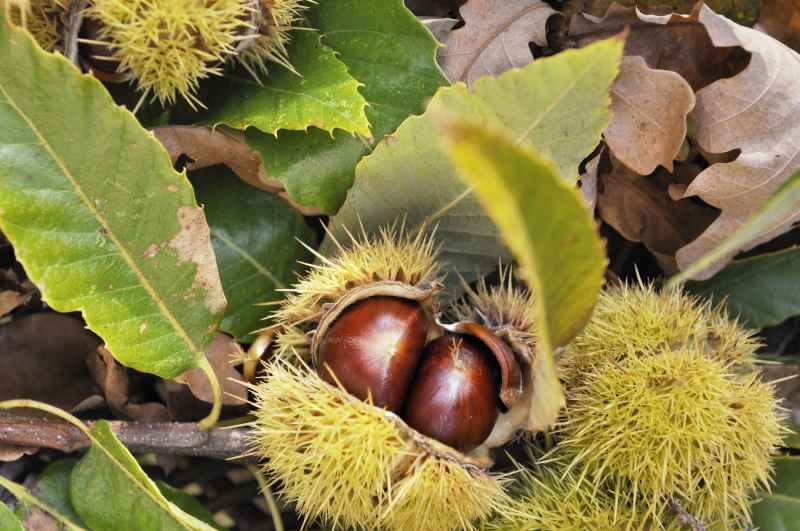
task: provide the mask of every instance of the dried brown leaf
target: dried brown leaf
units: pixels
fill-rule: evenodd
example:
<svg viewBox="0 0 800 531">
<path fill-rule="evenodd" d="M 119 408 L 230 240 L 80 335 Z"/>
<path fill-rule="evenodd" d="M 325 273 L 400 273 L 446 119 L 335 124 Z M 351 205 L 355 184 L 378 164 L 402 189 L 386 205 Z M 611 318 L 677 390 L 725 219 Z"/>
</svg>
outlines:
<svg viewBox="0 0 800 531">
<path fill-rule="evenodd" d="M 247 400 L 247 391 L 245 386 L 240 383 L 242 376 L 231 366 L 231 360 L 235 358 L 241 359 L 243 355 L 241 348 L 231 337 L 223 333 L 219 333 L 210 344 L 206 351 L 206 355 L 223 389 L 224 394 L 223 403 L 227 405 L 242 405 Z M 195 397 L 209 403 L 213 402 L 213 396 L 208 378 L 202 370 L 194 368 L 178 376 L 173 380 L 187 385 Z"/>
<path fill-rule="evenodd" d="M 760 15 L 756 28 L 800 52 L 800 0 L 762 0 Z"/>
<path fill-rule="evenodd" d="M 94 393 L 93 383 L 84 363 L 86 355 L 97 348 L 99 341 L 95 335 L 88 331 L 80 320 L 64 315 L 53 313 L 42 313 L 22 317 L 0 327 L 0 375 L 4 375 L 0 387 L 0 400 L 23 398 L 38 400 L 69 410 Z"/>
<path fill-rule="evenodd" d="M 0 292 L 0 318 L 8 314 L 15 309 L 25 304 L 30 300 L 31 296 L 30 294 L 23 294 L 13 290 L 7 290 Z"/>
<path fill-rule="evenodd" d="M 695 96 L 689 84 L 677 73 L 665 70 L 651 69 L 640 55 L 623 57 L 620 74 L 611 88 L 613 118 L 603 135 L 612 153 L 626 166 L 641 175 L 650 175 L 660 164 L 672 172 L 673 162 L 685 139 L 687 127 L 685 119 L 695 105 Z"/>
<path fill-rule="evenodd" d="M 688 187 L 683 197 L 698 196 L 721 211 L 719 218 L 694 241 L 677 252 L 678 263 L 683 269 L 702 256 L 754 214 L 769 196 L 800 167 L 800 55 L 776 40 L 758 31 L 738 25 L 704 7 L 699 12 L 699 21 L 706 27 L 715 47 L 740 46 L 752 54 L 750 62 L 745 70 L 733 77 L 716 81 L 697 92 L 697 104 L 691 116 L 696 126 L 695 138 L 701 148 L 709 152 L 720 153 L 740 150 L 740 155 L 731 162 L 713 164 L 696 177 Z M 738 250 L 748 250 L 789 230 L 800 218 L 800 204 L 792 213 L 762 232 L 760 236 Z M 707 278 L 720 269 L 733 257 L 733 253 L 696 277 Z"/>
<path fill-rule="evenodd" d="M 599 177 L 598 214 L 625 238 L 632 241 L 641 241 L 655 255 L 663 269 L 669 274 L 677 271 L 674 255 L 678 249 L 695 238 L 715 219 L 717 212 L 712 208 L 687 199 L 675 201 L 669 196 L 669 187 L 675 184 L 676 175 L 672 175 L 661 169 L 649 176 L 641 176 L 619 164 L 615 164 L 610 171 Z M 689 164 L 677 163 L 675 169 L 679 179 L 690 180 L 699 169 Z"/>
<path fill-rule="evenodd" d="M 0 445 L 0 462 L 8 462 L 15 461 L 26 455 L 31 455 L 36 452 L 39 448 L 32 447 L 1 444 Z"/>
<path fill-rule="evenodd" d="M 747 64 L 748 54 L 737 46 L 720 48 L 714 46 L 706 30 L 698 19 L 699 9 L 689 16 L 672 15 L 658 16 L 639 13 L 633 8 L 629 8 L 613 3 L 603 18 L 599 19 L 588 15 L 576 15 L 571 18 L 565 45 L 572 47 L 581 47 L 594 41 L 614 35 L 628 28 L 624 54 L 628 56 L 641 56 L 650 68 L 675 72 L 685 79 L 695 91 L 721 78 L 730 76 L 740 71 Z"/>
<path fill-rule="evenodd" d="M 117 363 L 106 347 L 102 346 L 87 356 L 86 363 L 95 381 L 103 392 L 107 403 L 113 414 L 118 418 L 151 422 L 159 422 L 172 420 L 164 404 L 154 403 L 139 404 L 131 402 L 131 394 L 129 374 L 126 368 Z"/>
<path fill-rule="evenodd" d="M 446 47 L 439 52 L 439 59 L 443 69 L 451 81 L 465 81 L 468 85 L 483 75 L 496 76 L 512 68 L 519 68 L 529 63 L 534 59 L 529 47 L 530 41 L 542 47 L 547 45 L 548 22 L 552 16 L 562 16 L 541 0 L 471 0 L 459 9 L 466 25 L 451 32 L 444 43 Z"/>
</svg>

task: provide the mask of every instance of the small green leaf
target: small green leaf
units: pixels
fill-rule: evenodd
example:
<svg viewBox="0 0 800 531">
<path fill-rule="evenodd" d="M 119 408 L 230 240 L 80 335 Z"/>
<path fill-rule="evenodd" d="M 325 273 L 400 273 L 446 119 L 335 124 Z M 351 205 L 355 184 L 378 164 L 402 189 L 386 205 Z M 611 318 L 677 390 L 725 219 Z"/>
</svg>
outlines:
<svg viewBox="0 0 800 531">
<path fill-rule="evenodd" d="M 318 207 L 331 215 L 338 210 L 352 184 L 355 166 L 360 158 L 371 151 L 375 142 L 394 131 L 407 116 L 424 111 L 425 104 L 438 87 L 447 85 L 447 79 L 436 64 L 435 55 L 438 44 L 420 22 L 410 13 L 401 0 L 324 0 L 313 5 L 309 13 L 311 26 L 322 31 L 324 44 L 335 50 L 352 75 L 363 84 L 361 90 L 369 105 L 366 112 L 372 128 L 373 142 L 336 132 L 333 137 L 313 128 L 306 133 L 280 130 L 276 138 L 253 129 L 247 131 L 247 142 L 260 152 L 269 176 L 282 181 L 292 199 L 303 205 Z"/>
<path fill-rule="evenodd" d="M 796 449 L 800 449 L 800 427 L 796 424 L 790 424 L 788 427 L 790 431 L 784 436 L 783 441 L 783 446 L 790 448 Z"/>
<path fill-rule="evenodd" d="M 144 472 L 130 452 L 119 441 L 113 433 L 108 422 L 101 419 L 89 430 L 93 445 L 74 467 L 71 477 L 71 499 L 76 511 L 93 531 L 137 531 L 153 529 L 164 530 L 214 530 L 210 526 L 188 514 L 164 497 L 155 484 Z"/>
<path fill-rule="evenodd" d="M 4 503 L 0 501 L 0 530 L 5 531 L 25 531 L 25 530 L 21 522 L 10 508 Z"/>
<path fill-rule="evenodd" d="M 156 484 L 163 495 L 171 502 L 185 512 L 221 531 L 225 529 L 217 524 L 214 520 L 212 513 L 205 507 L 194 497 L 162 481 L 156 481 Z"/>
<path fill-rule="evenodd" d="M 685 282 L 720 260 L 733 255 L 739 249 L 746 247 L 748 243 L 775 227 L 783 224 L 797 211 L 800 204 L 800 170 L 782 184 L 764 203 L 754 215 L 715 247 L 701 257 L 685 270 L 669 279 L 664 287 L 671 289 Z"/>
<path fill-rule="evenodd" d="M 204 348 L 213 336 L 226 304 L 215 262 L 206 222 L 185 176 L 175 172 L 163 147 L 139 125 L 131 113 L 115 105 L 101 83 L 89 75 L 83 75 L 61 55 L 43 53 L 25 31 L 11 26 L 0 12 L 0 222 L 3 233 L 12 241 L 18 258 L 51 307 L 62 312 L 81 311 L 90 328 L 104 339 L 115 358 L 125 365 L 169 379 L 205 361 Z"/>
<path fill-rule="evenodd" d="M 295 280 L 299 261 L 310 261 L 310 253 L 297 240 L 313 245 L 316 237 L 302 216 L 291 208 L 286 201 L 272 194 L 254 189 L 241 181 L 225 167 L 217 166 L 192 173 L 192 179 L 198 199 L 204 206 L 210 227 L 212 242 L 228 304 L 220 329 L 232 334 L 239 342 L 253 342 L 251 332 L 266 325 L 262 320 L 269 311 L 258 304 L 283 299 L 282 294 L 275 290 L 289 287 Z"/>
<path fill-rule="evenodd" d="M 496 78 L 481 78 L 473 84 L 470 91 L 461 83 L 437 91 L 424 115 L 407 119 L 394 134 L 360 162 L 356 171 L 356 180 L 343 207 L 332 220 L 330 230 L 339 241 L 347 241 L 345 230 L 362 224 L 369 233 L 402 217 L 410 229 L 438 226 L 437 237 L 442 244 L 441 255 L 449 273 L 448 284 L 452 291 L 459 286 L 455 273 L 472 280 L 496 268 L 499 257 L 506 256 L 495 227 L 460 178 L 440 143 L 440 129 L 432 118 L 435 114 L 469 118 L 485 127 L 506 128 L 517 144 L 531 146 L 544 156 L 551 157 L 567 183 L 575 183 L 578 163 L 594 149 L 610 118 L 609 88 L 618 71 L 623 43 L 616 39 L 607 39 L 578 50 L 566 51 L 552 57 L 538 60 L 520 69 L 509 71 Z M 329 254 L 336 250 L 329 238 L 323 242 L 322 253 Z"/>
<path fill-rule="evenodd" d="M 775 470 L 774 485 L 771 493 L 761 493 L 761 500 L 753 505 L 753 524 L 761 531 L 796 531 L 800 522 L 800 457 L 792 456 L 779 457 L 774 460 Z"/>
<path fill-rule="evenodd" d="M 48 465 L 39 477 L 34 492 L 35 496 L 46 503 L 76 525 L 84 525 L 75 511 L 70 499 L 70 478 L 76 459 L 62 459 Z"/>
<path fill-rule="evenodd" d="M 42 511 L 68 531 L 83 531 L 82 527 L 76 525 L 57 511 L 57 510 L 33 495 L 23 486 L 11 481 L 0 475 L 0 488 L 4 488 L 17 498 L 18 502 L 24 507 L 28 507 L 32 506 Z M 9 509 L 4 503 L 0 502 L 0 525 L 8 521 L 11 525 L 10 530 L 16 530 L 15 521 L 19 522 L 18 516 L 12 513 L 13 519 L 6 516 L 1 508 Z M 6 527 L 1 527 L 2 531 L 6 531 Z"/>
<path fill-rule="evenodd" d="M 449 140 L 449 152 L 455 165 L 498 227 L 520 265 L 522 275 L 536 294 L 537 308 L 537 355 L 534 365 L 533 393 L 529 428 L 543 431 L 555 422 L 564 400 L 554 363 L 554 349 L 565 344 L 575 336 L 588 320 L 603 283 L 606 262 L 603 247 L 592 218 L 579 191 L 560 176 L 556 165 L 531 150 L 517 146 L 512 137 L 488 132 L 482 126 L 464 122 L 452 122 L 446 127 L 445 134 Z"/>
<path fill-rule="evenodd" d="M 282 66 L 274 65 L 261 84 L 250 78 L 234 78 L 230 76 L 209 83 L 208 112 L 203 114 L 203 120 L 210 125 L 225 124 L 238 129 L 245 129 L 252 126 L 266 133 L 275 134 L 280 129 L 305 131 L 312 126 L 332 133 L 336 129 L 366 136 L 370 134 L 369 123 L 364 109 L 367 103 L 358 90 L 359 84 L 348 72 L 346 66 L 336 56 L 334 51 L 321 43 L 319 33 L 308 30 L 298 30 L 293 33 L 289 60 L 298 73 L 291 72 Z"/>
<path fill-rule="evenodd" d="M 732 262 L 709 280 L 698 282 L 688 282 L 686 286 L 687 290 L 717 302 L 725 302 L 728 311 L 731 315 L 740 319 L 744 325 L 756 329 L 779 324 L 788 318 L 800 314 L 800 248 L 794 248 L 757 256 Z"/>
</svg>

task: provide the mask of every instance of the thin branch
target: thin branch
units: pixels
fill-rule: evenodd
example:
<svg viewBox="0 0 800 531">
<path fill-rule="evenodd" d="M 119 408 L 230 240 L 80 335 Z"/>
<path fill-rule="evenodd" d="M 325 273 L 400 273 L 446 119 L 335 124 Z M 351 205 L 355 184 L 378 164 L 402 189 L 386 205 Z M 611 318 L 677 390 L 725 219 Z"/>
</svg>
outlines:
<svg viewBox="0 0 800 531">
<path fill-rule="evenodd" d="M 670 508 L 677 514 L 678 518 L 682 524 L 691 526 L 693 531 L 705 531 L 706 528 L 701 520 L 687 512 L 679 500 L 672 498 L 670 501 Z"/>
<path fill-rule="evenodd" d="M 162 454 L 199 456 L 220 459 L 228 459 L 240 457 L 248 452 L 248 428 L 219 428 L 204 432 L 198 428 L 196 423 L 161 423 L 110 421 L 111 429 L 125 446 L 135 453 L 152 452 Z M 68 452 L 89 448 L 90 442 L 80 430 L 66 422 L 44 418 L 34 418 L 11 415 L 0 415 L 0 444 L 55 449 Z M 94 423 L 90 422 L 86 424 L 91 427 Z"/>
</svg>

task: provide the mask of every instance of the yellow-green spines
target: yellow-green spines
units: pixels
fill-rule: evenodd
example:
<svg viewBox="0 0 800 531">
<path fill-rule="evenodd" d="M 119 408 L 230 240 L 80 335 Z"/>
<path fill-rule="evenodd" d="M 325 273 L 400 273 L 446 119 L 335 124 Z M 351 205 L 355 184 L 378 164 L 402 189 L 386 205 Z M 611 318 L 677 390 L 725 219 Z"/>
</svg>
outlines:
<svg viewBox="0 0 800 531">
<path fill-rule="evenodd" d="M 310 519 L 321 519 L 336 528 L 345 527 L 364 529 L 409 529 L 412 522 L 426 525 L 412 528 L 445 530 L 469 528 L 472 520 L 486 515 L 505 500 L 501 480 L 480 470 L 442 459 L 420 448 L 395 416 L 353 397 L 343 390 L 326 383 L 305 365 L 297 366 L 283 360 L 276 360 L 269 364 L 265 380 L 254 387 L 257 419 L 253 424 L 253 453 L 264 459 L 263 465 L 267 474 L 282 485 L 282 496 L 296 504 L 299 512 Z"/>
<path fill-rule="evenodd" d="M 299 23 L 303 12 L 309 3 L 305 0 L 257 0 L 259 7 L 256 32 L 243 45 L 237 56 L 238 60 L 257 78 L 262 74 L 268 73 L 268 62 L 278 63 L 289 69 L 293 70 L 288 57 L 287 47 L 290 39 L 290 30 Z"/>
<path fill-rule="evenodd" d="M 683 292 L 658 293 L 652 285 L 639 284 L 614 287 L 601 293 L 591 319 L 582 332 L 566 348 L 560 362 L 562 376 L 568 385 L 595 366 L 621 360 L 632 354 L 672 348 L 694 348 L 708 353 L 711 357 L 736 364 L 745 370 L 752 369 L 755 359 L 754 354 L 759 344 L 751 333 L 729 319 L 721 307 L 715 307 Z"/>
<path fill-rule="evenodd" d="M 517 473 L 514 485 L 511 490 L 512 503 L 508 509 L 492 518 L 485 527 L 490 531 L 609 531 L 641 528 L 642 521 L 625 504 L 615 504 L 615 497 L 604 489 L 595 490 L 590 484 L 578 482 L 573 474 L 557 466 L 538 467 L 534 470 L 523 468 Z"/>
<path fill-rule="evenodd" d="M 414 234 L 406 233 L 402 229 L 388 228 L 371 238 L 351 236 L 351 245 L 346 248 L 339 246 L 339 254 L 331 258 L 320 256 L 321 265 L 310 265 L 310 271 L 289 290 L 286 298 L 272 316 L 277 332 L 278 355 L 299 353 L 303 358 L 310 344 L 310 337 L 303 335 L 318 322 L 323 312 L 323 305 L 335 302 L 351 289 L 380 281 L 397 281 L 413 286 L 431 285 L 437 281 L 438 270 L 435 258 L 435 250 L 432 238 L 420 232 Z"/>
<path fill-rule="evenodd" d="M 64 0 L 28 0 L 24 2 L 14 2 L 10 0 L 0 1 L 0 5 L 5 4 L 5 8 L 10 10 L 11 19 L 16 25 L 24 26 L 42 48 L 47 51 L 54 51 L 61 40 L 59 18 L 64 12 Z"/>
<path fill-rule="evenodd" d="M 615 492 L 619 504 L 623 496 L 633 509 L 661 526 L 671 504 L 677 502 L 706 525 L 722 529 L 737 528 L 748 520 L 749 504 L 757 487 L 767 487 L 771 455 L 781 441 L 780 414 L 772 386 L 761 381 L 752 368 L 756 344 L 747 333 L 718 312 L 681 293 L 659 294 L 650 287 L 617 288 L 605 294 L 591 323 L 569 348 L 565 360 L 568 368 L 567 405 L 554 455 L 570 462 L 569 469 L 580 481 Z"/>
<path fill-rule="evenodd" d="M 130 74 L 136 81 L 138 88 L 146 95 L 151 95 L 163 104 L 174 103 L 178 94 L 194 105 L 202 105 L 195 95 L 200 80 L 212 75 L 219 75 L 225 59 L 235 52 L 235 46 L 248 26 L 249 3 L 238 0 L 95 0 L 85 13 L 99 22 L 99 39 L 113 51 L 113 58 L 119 65 L 116 71 Z"/>
</svg>

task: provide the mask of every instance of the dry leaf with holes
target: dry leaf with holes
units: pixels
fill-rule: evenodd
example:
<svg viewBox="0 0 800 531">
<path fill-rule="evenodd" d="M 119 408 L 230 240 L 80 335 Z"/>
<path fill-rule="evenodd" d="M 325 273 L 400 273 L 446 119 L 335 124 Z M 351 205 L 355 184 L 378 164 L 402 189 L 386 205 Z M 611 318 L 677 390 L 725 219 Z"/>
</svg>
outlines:
<svg viewBox="0 0 800 531">
<path fill-rule="evenodd" d="M 719 218 L 694 241 L 677 252 L 678 263 L 683 269 L 714 247 L 720 241 L 744 223 L 764 202 L 770 195 L 800 167 L 800 92 L 797 87 L 800 76 L 800 55 L 776 40 L 758 31 L 740 26 L 704 7 L 699 12 L 698 19 L 707 30 L 715 47 L 742 47 L 753 55 L 745 70 L 733 77 L 716 81 L 697 92 L 697 103 L 691 117 L 696 125 L 695 139 L 706 152 L 721 153 L 741 149 L 739 156 L 731 162 L 713 164 L 697 176 L 687 188 L 684 197 L 696 196 L 721 210 Z M 788 231 L 800 218 L 800 204 L 794 212 L 765 230 L 761 235 L 738 251 L 744 251 Z M 701 273 L 697 278 L 708 278 L 723 267 L 733 254 Z"/>
<path fill-rule="evenodd" d="M 689 84 L 678 74 L 670 71 L 651 69 L 641 56 L 623 57 L 619 76 L 611 88 L 613 118 L 603 135 L 612 153 L 626 166 L 641 175 L 649 175 L 660 165 L 672 171 L 673 162 L 683 143 L 687 132 L 686 117 L 695 105 L 695 96 Z"/>
<path fill-rule="evenodd" d="M 530 41 L 542 47 L 547 45 L 548 22 L 552 16 L 562 16 L 541 0 L 471 0 L 459 9 L 466 25 L 451 32 L 438 55 L 441 66 L 451 81 L 464 81 L 468 84 L 485 75 L 496 76 L 512 68 L 519 68 L 529 63 L 534 59 L 529 47 Z"/>
</svg>

